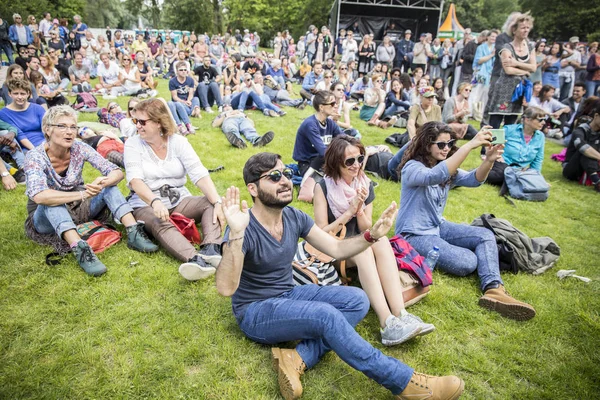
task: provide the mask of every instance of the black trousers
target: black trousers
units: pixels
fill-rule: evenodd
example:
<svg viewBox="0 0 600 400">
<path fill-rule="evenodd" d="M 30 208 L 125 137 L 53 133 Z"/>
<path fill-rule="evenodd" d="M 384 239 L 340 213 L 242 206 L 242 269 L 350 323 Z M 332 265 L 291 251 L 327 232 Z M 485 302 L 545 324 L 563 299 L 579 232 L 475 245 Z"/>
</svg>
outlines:
<svg viewBox="0 0 600 400">
<path fill-rule="evenodd" d="M 563 165 L 563 175 L 566 179 L 573 180 L 578 180 L 582 176 L 584 172 L 589 176 L 600 173 L 600 162 L 594 159 L 588 157 L 577 151 L 571 158 L 568 162 Z M 597 183 L 596 182 L 592 179 L 593 183 Z"/>
</svg>

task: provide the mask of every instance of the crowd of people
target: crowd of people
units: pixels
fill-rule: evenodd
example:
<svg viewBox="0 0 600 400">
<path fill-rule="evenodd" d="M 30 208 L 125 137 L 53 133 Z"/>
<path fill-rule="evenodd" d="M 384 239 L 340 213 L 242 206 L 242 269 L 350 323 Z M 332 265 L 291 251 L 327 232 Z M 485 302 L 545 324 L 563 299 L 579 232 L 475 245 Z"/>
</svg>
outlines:
<svg viewBox="0 0 600 400">
<path fill-rule="evenodd" d="M 191 282 L 215 275 L 218 292 L 232 298 L 233 314 L 246 337 L 265 345 L 301 339 L 295 349 L 273 348 L 272 353 L 283 397 L 294 400 L 302 394 L 300 375 L 330 350 L 401 399 L 423 398 L 458 399 L 465 383 L 455 376 L 435 377 L 419 373 L 376 349 L 353 329 L 372 306 L 379 320 L 382 345 L 391 346 L 434 331 L 435 326 L 406 311 L 397 274 L 396 260 L 387 235 L 392 226 L 423 256 L 436 246 L 441 256 L 434 267 L 458 277 L 477 272 L 482 293 L 479 304 L 508 318 L 524 321 L 536 316 L 535 308 L 510 296 L 503 287 L 495 236 L 487 229 L 445 221 L 443 214 L 451 187 L 502 183 L 506 168 L 531 168 L 541 173 L 546 138 L 569 137 L 563 174 L 569 180 L 589 179 L 600 192 L 600 99 L 595 96 L 600 81 L 598 43 L 584 45 L 574 36 L 567 44 L 554 43 L 545 55 L 545 39 L 532 44 L 529 35 L 534 20 L 529 14 L 511 13 L 502 29 L 481 32 L 475 39 L 468 30 L 458 43 L 436 39 L 426 32 L 413 44 L 410 29 L 396 45 L 386 35 L 378 47 L 368 32 L 358 44 L 352 30 L 342 29 L 335 40 L 328 28 L 311 27 L 296 43 L 287 30 L 275 36 L 273 53 L 261 51 L 257 34 L 189 35 L 174 44 L 172 35 L 124 38 L 120 29 L 95 37 L 77 15 L 71 28 L 45 13 L 39 25 L 31 17 L 27 26 L 16 13 L 13 26 L 0 19 L 0 46 L 8 58 L 7 79 L 1 90 L 5 106 L 0 111 L 0 172 L 4 189 L 13 190 L 18 183 L 26 184 L 27 206 L 26 235 L 35 242 L 72 252 L 84 272 L 97 277 L 108 270 L 76 230 L 78 224 L 110 214 L 126 228 L 128 248 L 145 253 L 163 250 L 180 263 L 179 273 Z M 215 113 L 211 127 L 220 128 L 230 144 L 238 149 L 267 146 L 276 136 L 272 130 L 259 135 L 252 120 L 253 109 L 273 118 L 285 117 L 284 107 L 303 109 L 310 105 L 315 111 L 298 125 L 292 154 L 303 182 L 316 173 L 322 177 L 310 192 L 315 219 L 293 207 L 293 173 L 276 153 L 260 153 L 247 159 L 242 176 L 254 203 L 250 209 L 235 186 L 219 194 L 209 172 L 185 136 L 196 133 L 191 119 Z M 358 269 L 361 288 L 309 285 L 293 286 L 291 266 L 299 238 Z M 374 184 L 364 171 L 369 158 L 379 152 L 390 153 L 385 168 L 402 185 L 399 207 L 394 203 L 373 223 Z M 353 117 L 382 129 L 406 124 L 403 147 L 393 156 L 386 146 L 363 147 Z M 109 103 L 97 110 L 99 123 L 81 123 L 65 97 L 78 93 L 100 94 Z M 198 250 L 171 221 L 175 213 L 199 222 L 203 238 Z M 470 172 L 459 168 L 471 151 L 481 148 L 482 164 Z M 102 176 L 85 183 L 82 171 L 87 160 Z M 492 128 L 504 129 L 506 143 L 493 144 Z M 163 79 L 169 90 L 169 99 L 154 98 Z M 116 185 L 125 178 L 132 195 L 125 198 Z M 131 96 L 125 111 L 114 100 L 119 96 Z M 185 186 L 189 179 L 204 195 L 196 196 Z M 481 129 L 475 129 L 469 119 L 481 120 Z M 345 229 L 343 241 L 331 236 Z M 12 46 L 19 52 L 13 63 Z"/>
</svg>

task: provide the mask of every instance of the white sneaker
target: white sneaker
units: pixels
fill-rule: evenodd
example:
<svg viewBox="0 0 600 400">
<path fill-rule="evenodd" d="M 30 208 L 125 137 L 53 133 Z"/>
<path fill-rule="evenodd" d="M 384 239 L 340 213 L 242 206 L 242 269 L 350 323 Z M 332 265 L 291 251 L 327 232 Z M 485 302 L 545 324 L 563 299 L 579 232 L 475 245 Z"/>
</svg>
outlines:
<svg viewBox="0 0 600 400">
<path fill-rule="evenodd" d="M 209 107 L 206 107 L 205 110 L 207 113 L 212 114 L 215 112 Z"/>
<path fill-rule="evenodd" d="M 427 335 L 435 330 L 435 326 L 432 324 L 424 323 L 422 319 L 405 311 L 400 317 L 399 316 L 400 320 L 408 324 L 416 324 L 420 326 L 421 330 L 419 336 Z"/>
<path fill-rule="evenodd" d="M 399 344 L 418 336 L 421 331 L 421 326 L 417 323 L 406 323 L 396 316 L 390 315 L 386 320 L 386 327 L 380 330 L 383 345 L 387 346 L 391 346 Z"/>
<path fill-rule="evenodd" d="M 156 90 L 150 90 L 148 93 L 149 96 L 152 97 L 156 97 L 158 95 L 158 91 Z"/>
<path fill-rule="evenodd" d="M 207 265 L 205 261 L 198 255 L 197 255 L 187 262 L 180 265 L 179 270 L 180 275 L 189 281 L 195 281 L 205 279 L 215 274 L 216 270 L 213 266 Z"/>
</svg>

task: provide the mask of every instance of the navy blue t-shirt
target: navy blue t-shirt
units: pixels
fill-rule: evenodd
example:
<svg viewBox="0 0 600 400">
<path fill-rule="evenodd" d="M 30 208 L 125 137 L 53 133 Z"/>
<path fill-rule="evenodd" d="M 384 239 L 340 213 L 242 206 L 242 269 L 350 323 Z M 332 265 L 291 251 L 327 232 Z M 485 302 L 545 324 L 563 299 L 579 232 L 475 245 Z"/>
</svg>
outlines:
<svg viewBox="0 0 600 400">
<path fill-rule="evenodd" d="M 176 77 L 172 77 L 169 82 L 169 91 L 177 90 L 177 94 L 180 100 L 188 100 L 188 93 L 194 91 L 195 82 L 191 77 L 187 77 L 184 83 L 180 83 Z"/>
<path fill-rule="evenodd" d="M 324 156 L 326 148 L 333 137 L 343 133 L 335 121 L 327 117 L 325 126 L 322 126 L 316 116 L 312 115 L 304 120 L 298 129 L 293 152 L 293 160 L 307 162 L 313 158 L 319 156 Z"/>
<path fill-rule="evenodd" d="M 291 207 L 284 207 L 283 212 L 283 233 L 281 242 L 277 241 L 259 222 L 250 211 L 250 222 L 245 232 L 242 250 L 244 257 L 244 263 L 239 286 L 232 298 L 232 310 L 239 324 L 242 321 L 247 307 L 255 302 L 277 297 L 294 288 L 292 269 L 292 262 L 297 249 L 299 237 L 305 238 L 313 227 L 314 222 L 310 216 L 303 212 Z M 224 247 L 229 238 L 229 229 L 228 227 L 223 242 Z"/>
</svg>

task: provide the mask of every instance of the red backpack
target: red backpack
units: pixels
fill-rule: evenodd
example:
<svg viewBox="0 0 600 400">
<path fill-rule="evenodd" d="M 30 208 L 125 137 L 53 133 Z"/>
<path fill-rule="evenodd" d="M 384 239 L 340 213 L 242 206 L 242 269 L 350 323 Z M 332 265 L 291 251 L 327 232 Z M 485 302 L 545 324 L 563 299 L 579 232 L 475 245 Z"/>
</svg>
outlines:
<svg viewBox="0 0 600 400">
<path fill-rule="evenodd" d="M 120 241 L 121 237 L 121 233 L 105 225 L 98 221 L 94 220 L 93 221 L 82 223 L 77 226 L 77 231 L 83 240 L 85 240 L 96 254 L 100 253 Z"/>
</svg>

